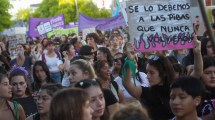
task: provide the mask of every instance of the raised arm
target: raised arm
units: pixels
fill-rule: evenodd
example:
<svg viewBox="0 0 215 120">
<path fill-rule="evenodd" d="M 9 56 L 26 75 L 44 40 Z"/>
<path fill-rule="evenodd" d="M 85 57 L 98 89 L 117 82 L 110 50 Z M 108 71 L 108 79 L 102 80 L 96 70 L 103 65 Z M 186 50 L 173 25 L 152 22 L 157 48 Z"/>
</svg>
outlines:
<svg viewBox="0 0 215 120">
<path fill-rule="evenodd" d="M 127 67 L 126 72 L 125 79 L 123 81 L 123 85 L 125 88 L 129 93 L 129 94 L 138 99 L 138 97 L 139 99 L 142 93 L 142 87 L 140 86 L 135 86 L 131 81 L 132 74 L 130 69 L 128 68 Z"/>
<path fill-rule="evenodd" d="M 193 50 L 194 56 L 194 68 L 191 74 L 191 76 L 195 77 L 199 79 L 201 76 L 203 72 L 203 61 L 201 51 L 201 43 L 198 39 L 197 41 L 197 37 L 198 36 L 194 35 L 194 46 Z"/>
<path fill-rule="evenodd" d="M 68 71 L 69 67 L 69 62 L 70 62 L 68 58 L 68 54 L 67 56 L 66 51 L 63 51 L 64 59 L 64 63 L 58 65 L 58 67 L 60 70 L 65 72 Z"/>
<path fill-rule="evenodd" d="M 32 59 L 31 63 L 33 64 L 37 61 L 39 60 L 35 52 L 36 46 L 35 46 L 31 49 Z"/>
</svg>

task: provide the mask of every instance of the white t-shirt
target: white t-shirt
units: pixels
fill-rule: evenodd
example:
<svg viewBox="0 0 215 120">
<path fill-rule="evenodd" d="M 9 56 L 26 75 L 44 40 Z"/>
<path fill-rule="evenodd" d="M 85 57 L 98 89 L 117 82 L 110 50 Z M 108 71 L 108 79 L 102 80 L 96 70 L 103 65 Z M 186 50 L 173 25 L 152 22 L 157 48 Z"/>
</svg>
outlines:
<svg viewBox="0 0 215 120">
<path fill-rule="evenodd" d="M 62 81 L 62 86 L 69 87 L 70 85 L 69 77 L 69 73 L 64 71 L 64 73 Z M 57 61 L 58 66 L 62 64 L 64 64 L 62 60 L 58 60 L 58 63 Z M 67 66 L 70 66 L 70 62 L 67 62 Z"/>
<path fill-rule="evenodd" d="M 55 56 L 51 57 L 48 57 L 45 53 L 44 55 L 46 62 L 47 65 L 49 69 L 50 73 L 59 72 L 60 71 L 58 67 L 57 63 L 59 59 L 55 53 Z M 39 59 L 42 60 L 42 57 Z"/>
<path fill-rule="evenodd" d="M 123 93 L 125 98 L 127 101 L 135 99 L 136 98 L 132 97 L 124 87 L 122 83 L 122 78 L 118 76 L 118 77 L 115 78 L 114 81 L 117 82 L 118 85 L 120 90 L 122 90 Z M 142 81 L 142 83 L 141 83 L 135 78 L 136 87 L 137 86 L 149 87 L 150 85 L 148 81 L 147 76 L 144 72 L 139 72 L 140 77 Z M 134 82 L 133 78 L 132 77 L 131 80 L 133 84 Z"/>
</svg>

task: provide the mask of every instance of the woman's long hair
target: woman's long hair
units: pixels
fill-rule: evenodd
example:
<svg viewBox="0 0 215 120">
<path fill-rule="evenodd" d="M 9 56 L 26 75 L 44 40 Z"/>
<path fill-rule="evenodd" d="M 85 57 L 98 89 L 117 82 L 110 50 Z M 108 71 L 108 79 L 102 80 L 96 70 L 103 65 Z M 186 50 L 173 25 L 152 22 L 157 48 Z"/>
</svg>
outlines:
<svg viewBox="0 0 215 120">
<path fill-rule="evenodd" d="M 48 68 L 47 64 L 42 61 L 38 61 L 34 63 L 33 70 L 33 75 L 35 85 L 34 83 L 34 85 L 39 88 L 40 88 L 42 84 L 41 79 L 40 81 L 36 74 L 36 66 L 41 66 L 42 68 L 45 72 L 47 77 L 46 80 L 47 83 L 54 83 L 54 82 L 51 78 L 49 69 Z"/>
</svg>

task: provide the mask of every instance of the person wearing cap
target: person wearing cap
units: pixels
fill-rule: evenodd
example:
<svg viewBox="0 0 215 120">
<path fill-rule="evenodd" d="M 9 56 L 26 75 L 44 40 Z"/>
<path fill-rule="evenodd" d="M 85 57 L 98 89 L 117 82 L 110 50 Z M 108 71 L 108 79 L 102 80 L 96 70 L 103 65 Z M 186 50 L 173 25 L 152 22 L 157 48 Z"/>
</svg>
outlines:
<svg viewBox="0 0 215 120">
<path fill-rule="evenodd" d="M 48 67 L 50 72 L 51 78 L 55 80 L 54 81 L 55 83 L 59 83 L 60 85 L 61 81 L 61 72 L 59 68 L 58 69 L 57 61 L 61 59 L 61 56 L 59 52 L 55 50 L 55 46 L 53 42 L 51 41 L 47 41 L 47 42 L 44 47 L 46 47 L 44 48 L 48 51 L 46 52 L 44 52 L 41 57 L 40 59 L 47 64 Z"/>
</svg>

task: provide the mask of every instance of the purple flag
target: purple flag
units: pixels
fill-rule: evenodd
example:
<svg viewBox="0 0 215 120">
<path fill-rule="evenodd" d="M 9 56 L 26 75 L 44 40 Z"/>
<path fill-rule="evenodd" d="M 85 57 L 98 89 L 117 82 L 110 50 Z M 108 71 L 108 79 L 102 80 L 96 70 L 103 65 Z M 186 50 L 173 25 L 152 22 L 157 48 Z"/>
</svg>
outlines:
<svg viewBox="0 0 215 120">
<path fill-rule="evenodd" d="M 112 18 L 114 19 L 108 20 L 103 24 L 99 24 L 101 25 L 96 26 L 96 29 L 102 30 L 106 30 L 111 29 L 115 27 L 124 26 L 127 24 L 125 23 L 123 15 L 120 13 L 120 14 L 114 17 Z"/>
<path fill-rule="evenodd" d="M 60 14 L 62 15 L 52 17 L 50 18 L 30 18 L 29 23 L 29 36 L 34 37 L 36 37 L 44 34 L 53 30 L 54 29 L 63 29 L 65 25 L 64 18 L 64 14 Z"/>
<path fill-rule="evenodd" d="M 84 15 L 80 13 L 79 12 L 79 16 L 78 20 L 79 24 L 78 28 L 80 32 L 81 31 L 86 28 L 93 28 L 93 27 L 98 29 L 101 30 L 105 30 L 110 29 L 112 28 L 126 25 L 126 24 L 123 18 L 122 14 L 120 14 L 114 17 L 103 19 L 105 18 L 100 18 L 98 19 L 89 17 Z M 106 28 L 101 25 L 106 25 L 107 28 Z"/>
</svg>

